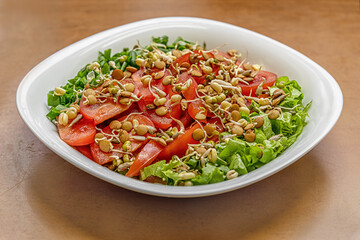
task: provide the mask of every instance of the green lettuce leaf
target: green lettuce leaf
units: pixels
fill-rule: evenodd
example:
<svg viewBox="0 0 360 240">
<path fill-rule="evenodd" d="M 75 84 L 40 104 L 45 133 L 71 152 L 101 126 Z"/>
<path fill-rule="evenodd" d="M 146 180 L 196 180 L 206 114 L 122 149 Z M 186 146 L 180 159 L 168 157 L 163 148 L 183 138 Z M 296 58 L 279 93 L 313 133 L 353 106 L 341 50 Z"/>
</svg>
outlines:
<svg viewBox="0 0 360 240">
<path fill-rule="evenodd" d="M 141 180 L 145 180 L 147 177 L 152 176 L 156 176 L 161 178 L 165 181 L 167 180 L 165 174 L 163 174 L 162 169 L 163 166 L 166 165 L 166 161 L 164 160 L 160 161 L 159 161 L 146 167 L 140 171 L 140 178 Z"/>
<path fill-rule="evenodd" d="M 263 119 L 264 119 L 264 123 L 262 127 L 261 128 L 263 131 L 267 139 L 274 135 L 274 133 L 272 129 L 272 125 L 270 119 L 269 120 L 268 116 L 264 116 Z"/>
<path fill-rule="evenodd" d="M 230 164 L 229 168 L 232 170 L 235 170 L 240 175 L 242 175 L 248 173 L 246 167 L 241 159 L 240 155 L 239 154 L 235 154 L 231 156 L 230 160 Z"/>
<path fill-rule="evenodd" d="M 226 173 L 221 170 L 217 167 L 213 165 L 209 164 L 208 164 L 203 168 L 202 169 L 202 173 L 191 180 L 194 185 L 200 185 L 212 183 L 220 182 L 225 180 L 225 175 Z"/>
<path fill-rule="evenodd" d="M 284 148 L 281 142 L 272 140 L 272 141 L 267 140 L 265 141 L 264 142 L 264 147 L 265 147 L 262 152 L 264 153 L 260 159 L 260 161 L 264 163 L 268 163 L 269 162 L 275 158 L 282 152 Z"/>
<path fill-rule="evenodd" d="M 246 147 L 246 146 L 245 142 L 232 139 L 230 139 L 225 148 L 221 151 L 219 156 L 220 158 L 225 160 L 230 157 L 237 152 L 240 151 Z"/>
<path fill-rule="evenodd" d="M 161 161 L 157 162 L 146 167 L 140 171 L 140 179 L 143 180 L 150 176 L 155 176 L 160 178 L 164 181 L 167 181 L 169 185 L 176 185 L 180 179 L 179 179 L 178 175 L 180 175 L 172 170 L 184 164 L 181 161 L 177 160 L 172 160 L 168 163 L 164 160 Z"/>
</svg>

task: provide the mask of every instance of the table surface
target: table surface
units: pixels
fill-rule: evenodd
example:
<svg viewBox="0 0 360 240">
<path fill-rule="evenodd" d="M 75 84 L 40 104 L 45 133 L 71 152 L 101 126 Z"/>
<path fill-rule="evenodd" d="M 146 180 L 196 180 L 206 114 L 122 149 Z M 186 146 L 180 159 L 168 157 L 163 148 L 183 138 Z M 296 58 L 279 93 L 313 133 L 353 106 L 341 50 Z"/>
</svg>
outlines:
<svg viewBox="0 0 360 240">
<path fill-rule="evenodd" d="M 360 193 L 359 124 L 360 112 L 359 107 L 360 19 L 359 2 L 355 0 L 286 1 L 267 1 L 263 0 L 247 1 L 221 0 L 197 1 L 113 1 L 75 0 L 53 1 L 2 0 L 0 4 L 0 70 L 1 74 L 0 115 L 0 138 L 3 142 L 0 147 L 0 239 L 145 239 L 239 239 L 329 239 L 360 239 Z M 344 107 L 341 117 L 331 132 L 310 152 L 286 169 L 258 183 L 226 194 L 196 199 L 169 199 L 144 195 L 113 186 L 78 169 L 56 155 L 37 139 L 24 123 L 16 111 L 15 94 L 18 85 L 27 72 L 48 56 L 68 45 L 100 31 L 137 20 L 163 16 L 193 16 L 213 19 L 244 27 L 280 41 L 301 52 L 323 66 L 338 82 L 344 94 Z"/>
</svg>

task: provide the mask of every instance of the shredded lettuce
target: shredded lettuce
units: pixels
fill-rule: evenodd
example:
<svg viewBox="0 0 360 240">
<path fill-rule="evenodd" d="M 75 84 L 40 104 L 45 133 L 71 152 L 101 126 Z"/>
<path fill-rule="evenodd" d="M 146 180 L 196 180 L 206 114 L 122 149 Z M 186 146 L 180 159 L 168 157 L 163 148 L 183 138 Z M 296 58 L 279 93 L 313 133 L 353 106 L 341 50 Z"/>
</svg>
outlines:
<svg viewBox="0 0 360 240">
<path fill-rule="evenodd" d="M 191 180 L 194 185 L 200 185 L 212 183 L 220 182 L 225 180 L 225 175 L 226 173 L 219 168 L 213 165 L 208 163 L 202 170 L 201 174 L 200 174 L 195 178 Z"/>
<path fill-rule="evenodd" d="M 176 159 L 172 160 L 168 163 L 164 160 L 155 163 L 141 170 L 140 175 L 140 179 L 143 180 L 150 176 L 155 176 L 160 178 L 164 181 L 168 183 L 170 185 L 176 185 L 180 179 L 179 177 L 179 173 L 173 171 L 173 169 L 175 169 L 180 166 L 184 164 L 180 160 Z"/>
<path fill-rule="evenodd" d="M 248 173 L 248 172 L 245 165 L 242 160 L 240 155 L 239 154 L 235 154 L 231 156 L 229 160 L 230 164 L 229 168 L 232 170 L 235 170 L 240 175 L 242 175 Z"/>
<path fill-rule="evenodd" d="M 161 161 L 147 167 L 141 171 L 141 180 L 152 175 L 159 177 L 170 185 L 176 185 L 180 183 L 178 168 L 182 164 L 186 164 L 190 171 L 196 173 L 196 176 L 190 180 L 194 185 L 199 185 L 220 182 L 226 180 L 226 173 L 231 170 L 235 170 L 240 175 L 246 174 L 268 163 L 277 157 L 294 143 L 303 130 L 308 116 L 307 112 L 311 105 L 311 101 L 304 106 L 302 102 L 303 100 L 303 94 L 300 86 L 297 82 L 286 77 L 279 77 L 274 86 L 269 88 L 270 95 L 277 89 L 282 89 L 287 95 L 279 105 L 283 110 L 281 115 L 277 119 L 271 120 L 259 109 L 260 105 L 253 100 L 249 108 L 254 111 L 249 115 L 243 114 L 241 117 L 249 121 L 251 117 L 262 116 L 264 120 L 264 124 L 259 128 L 255 128 L 256 140 L 252 143 L 245 141 L 243 136 L 230 138 L 227 142 L 219 142 L 215 147 L 218 153 L 218 159 L 214 162 L 210 162 L 205 157 L 205 165 L 200 164 L 200 160 L 194 156 L 190 157 L 182 163 L 178 158 L 169 162 Z M 158 42 L 167 45 L 166 39 L 157 39 Z M 230 133 L 224 132 L 219 135 L 219 139 Z"/>
</svg>

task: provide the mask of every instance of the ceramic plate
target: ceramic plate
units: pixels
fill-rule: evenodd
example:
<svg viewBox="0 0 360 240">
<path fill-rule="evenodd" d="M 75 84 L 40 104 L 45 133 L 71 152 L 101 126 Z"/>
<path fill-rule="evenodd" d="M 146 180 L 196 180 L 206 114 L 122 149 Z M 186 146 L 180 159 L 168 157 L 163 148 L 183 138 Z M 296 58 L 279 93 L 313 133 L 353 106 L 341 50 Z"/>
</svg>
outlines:
<svg viewBox="0 0 360 240">
<path fill-rule="evenodd" d="M 22 81 L 18 88 L 16 97 L 18 110 L 22 118 L 35 135 L 46 145 L 57 154 L 75 166 L 101 179 L 124 188 L 147 194 L 170 197 L 197 197 L 218 194 L 241 188 L 259 181 L 287 167 L 309 151 L 324 138 L 334 125 L 341 113 L 343 101 L 341 90 L 333 77 L 320 66 L 310 59 L 300 53 L 281 43 L 262 35 L 237 26 L 206 19 L 182 17 L 168 17 L 151 19 L 132 23 L 121 26 L 96 34 L 71 45 L 59 51 L 46 59 L 29 72 Z M 309 112 L 310 117 L 309 122 L 295 143 L 277 158 L 260 168 L 230 181 L 201 186 L 185 187 L 166 186 L 144 182 L 125 177 L 95 163 L 84 156 L 60 140 L 56 127 L 44 116 L 49 112 L 46 104 L 47 92 L 58 86 L 63 85 L 77 74 L 78 70 L 88 63 L 97 59 L 98 52 L 111 48 L 113 52 L 121 51 L 125 47 L 132 47 L 138 39 L 142 45 L 150 44 L 151 36 L 169 35 L 171 42 L 179 36 L 192 41 L 201 43 L 205 41 L 208 49 L 227 44 L 224 49 L 235 48 L 248 55 L 248 61 L 263 65 L 264 69 L 276 73 L 280 76 L 287 76 L 298 81 L 302 87 L 305 97 L 303 102 L 314 101 Z"/>
</svg>

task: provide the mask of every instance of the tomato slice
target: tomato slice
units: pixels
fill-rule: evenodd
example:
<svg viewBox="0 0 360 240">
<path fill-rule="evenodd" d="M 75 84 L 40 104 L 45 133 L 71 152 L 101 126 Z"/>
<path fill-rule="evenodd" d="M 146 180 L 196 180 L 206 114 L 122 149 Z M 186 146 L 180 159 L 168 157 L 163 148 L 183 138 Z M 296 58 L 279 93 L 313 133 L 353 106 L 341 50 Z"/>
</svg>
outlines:
<svg viewBox="0 0 360 240">
<path fill-rule="evenodd" d="M 166 129 L 170 127 L 173 121 L 170 116 L 175 118 L 179 118 L 182 113 L 181 106 L 177 105 L 171 106 L 171 102 L 169 101 L 170 97 L 173 93 L 169 88 L 165 87 L 162 83 L 162 79 L 158 80 L 155 80 L 153 86 L 155 86 L 166 93 L 167 95 L 166 97 L 168 101 L 166 102 L 165 106 L 169 111 L 166 115 L 162 116 L 157 115 L 154 110 L 147 110 L 146 105 L 152 103 L 155 99 L 153 95 L 152 95 L 147 87 L 145 88 L 142 83 L 138 83 L 140 91 L 140 95 L 143 98 L 137 103 L 141 111 L 152 120 L 154 124 L 157 128 Z M 137 77 L 135 77 L 136 81 L 140 81 L 139 72 Z M 164 77 L 169 75 L 169 72 L 165 72 Z"/>
<path fill-rule="evenodd" d="M 141 169 L 145 168 L 145 167 L 150 165 L 157 157 L 164 148 L 165 147 L 156 142 L 152 140 L 150 140 L 139 153 L 128 171 L 125 176 L 131 177 L 139 175 Z"/>
<path fill-rule="evenodd" d="M 215 124 L 217 128 L 217 129 L 219 132 L 220 133 L 224 132 L 224 128 L 222 124 L 221 123 L 219 118 L 215 117 L 216 118 L 210 118 L 208 121 L 208 123 L 213 124 Z M 216 135 L 212 136 L 209 140 L 208 138 L 209 141 L 214 141 L 215 143 L 219 141 L 219 139 L 218 135 Z"/>
<path fill-rule="evenodd" d="M 171 107 L 169 105 L 171 104 L 167 104 L 166 107 L 170 109 L 170 112 L 163 116 L 160 116 L 156 114 L 154 110 L 147 110 L 145 105 L 144 102 L 140 101 L 139 100 L 138 104 L 141 111 L 144 112 L 144 115 L 150 118 L 154 124 L 157 128 L 166 129 L 170 127 L 173 121 L 170 116 L 177 119 L 182 115 L 182 112 L 180 104 L 175 105 Z"/>
<path fill-rule="evenodd" d="M 198 84 L 204 84 L 206 81 L 206 74 L 204 74 L 200 77 L 196 77 L 194 76 L 193 78 L 196 82 Z"/>
<path fill-rule="evenodd" d="M 162 129 L 167 129 L 170 127 L 173 120 L 169 117 L 169 113 L 168 113 L 164 116 L 160 116 L 156 114 L 154 110 L 150 110 L 152 111 L 148 111 L 144 112 L 144 115 L 148 116 L 153 122 L 155 126 L 156 127 Z"/>
<path fill-rule="evenodd" d="M 267 94 L 262 94 L 257 97 L 259 98 L 267 98 L 271 95 Z"/>
<path fill-rule="evenodd" d="M 179 75 L 177 83 L 184 83 L 188 80 L 190 79 L 192 82 L 188 89 L 181 91 L 182 95 L 184 96 L 186 100 L 192 100 L 196 98 L 196 93 L 198 86 L 197 82 L 194 79 L 188 72 L 184 72 Z"/>
<path fill-rule="evenodd" d="M 181 114 L 181 108 L 177 106 L 170 107 L 170 102 L 167 102 L 166 106 L 170 112 L 163 116 L 158 116 L 154 110 L 147 110 L 145 105 L 153 103 L 155 98 L 149 90 L 148 86 L 144 86 L 142 82 L 141 83 L 141 78 L 144 74 L 144 68 L 142 68 L 133 74 L 132 73 L 132 78 L 136 84 L 136 85 L 139 90 L 139 95 L 141 98 L 141 100 L 137 102 L 140 109 L 144 114 L 152 120 L 154 124 L 157 128 L 166 129 L 170 127 L 173 120 L 171 119 L 170 114 L 174 117 L 179 117 Z M 162 84 L 162 79 L 167 76 L 170 75 L 169 71 L 165 71 L 163 78 L 156 80 L 152 80 L 151 85 L 163 91 L 167 94 L 166 98 L 169 99 L 169 94 L 170 89 Z M 163 70 L 156 69 L 152 69 L 149 74 L 158 72 Z"/>
<path fill-rule="evenodd" d="M 185 155 L 186 151 L 188 147 L 188 144 L 194 144 L 200 142 L 193 139 L 192 134 L 196 129 L 200 128 L 199 124 L 195 124 L 194 126 L 189 129 L 185 131 L 185 133 L 180 135 L 172 142 L 165 147 L 157 157 L 161 160 L 169 160 L 171 159 L 173 155 L 181 156 Z"/>
<path fill-rule="evenodd" d="M 170 108 L 170 112 L 169 116 L 170 115 L 174 118 L 179 119 L 183 113 L 182 108 L 181 110 L 181 106 L 180 104 L 176 104 L 171 107 Z"/>
<path fill-rule="evenodd" d="M 94 137 L 96 133 L 96 129 L 94 124 L 93 121 L 88 120 L 83 118 L 78 122 L 76 123 L 71 127 L 58 124 L 58 129 L 60 137 L 63 141 L 72 146 L 82 146 L 91 144 L 94 140 Z"/>
<path fill-rule="evenodd" d="M 195 120 L 195 118 L 196 114 L 201 112 L 202 113 L 207 116 L 207 111 L 203 104 L 202 104 L 200 100 L 196 100 L 198 101 L 191 102 L 188 107 L 188 112 L 193 119 Z M 208 121 L 205 119 L 203 120 L 198 120 L 201 122 L 205 123 Z"/>
<path fill-rule="evenodd" d="M 110 156 L 116 156 L 120 158 L 124 155 L 123 154 L 118 152 L 109 152 L 107 153 L 102 151 L 99 146 L 95 143 L 91 143 L 90 146 L 91 153 L 93 157 L 93 161 L 94 161 L 99 164 L 102 165 L 112 161 L 113 158 Z M 117 150 L 122 150 L 122 144 L 113 144 L 113 148 Z"/>
<path fill-rule="evenodd" d="M 254 80 L 247 85 L 243 83 L 239 83 L 239 85 L 242 89 L 242 94 L 245 95 L 249 96 L 251 92 L 251 96 L 256 96 L 255 94 L 256 90 L 260 83 L 262 83 L 265 78 L 265 82 L 263 85 L 263 89 L 273 86 L 276 81 L 277 77 L 277 75 L 271 72 L 265 71 L 261 71 L 255 76 Z"/>
<path fill-rule="evenodd" d="M 193 120 L 189 113 L 186 111 L 187 112 L 183 112 L 183 113 L 179 120 L 183 123 L 184 127 L 187 128 L 190 126 L 193 121 Z M 178 126 L 174 121 L 175 125 L 174 123 L 173 126 Z"/>
<path fill-rule="evenodd" d="M 169 67 L 169 68 L 173 74 L 174 75 L 175 75 L 177 74 L 177 70 L 176 72 L 175 68 L 181 66 L 181 64 L 185 62 L 190 63 L 189 57 L 191 54 L 191 52 L 184 54 L 175 60 Z"/>
<path fill-rule="evenodd" d="M 115 103 L 112 99 L 108 99 L 105 103 L 99 103 L 92 105 L 84 105 L 85 98 L 83 97 L 80 102 L 80 111 L 83 116 L 88 119 L 93 120 L 94 120 L 95 125 L 96 125 L 106 120 L 116 116 L 129 109 L 132 104 L 128 105 L 124 105 L 119 103 Z M 120 81 L 122 84 L 131 83 L 135 83 L 131 80 L 129 79 L 125 79 Z M 138 95 L 138 90 L 136 89 L 134 93 Z"/>
<path fill-rule="evenodd" d="M 88 145 L 84 145 L 86 146 L 77 146 L 76 149 L 85 156 L 90 159 L 93 160 L 93 155 L 92 157 L 90 146 Z"/>
<path fill-rule="evenodd" d="M 100 147 L 95 143 L 92 143 L 90 146 L 91 152 L 93 156 L 94 161 L 102 165 L 109 162 L 113 159 L 111 156 L 118 156 L 120 159 L 123 155 L 123 153 L 117 152 L 115 151 L 106 153 L 106 152 L 101 151 Z M 154 125 L 152 121 L 147 117 L 142 115 L 136 114 L 137 115 L 132 115 L 127 119 L 129 120 L 133 120 L 135 119 L 139 121 L 139 124 L 143 124 L 154 127 Z M 130 139 L 131 145 L 131 152 L 135 152 L 145 144 L 149 141 L 148 140 L 144 141 L 137 141 L 139 140 Z M 122 143 L 118 143 L 120 144 L 113 144 L 114 149 L 122 151 Z M 109 126 L 108 126 L 101 130 L 108 134 L 112 134 L 112 131 Z M 126 118 L 126 116 L 122 117 L 117 120 L 122 121 Z M 131 131 L 129 134 L 130 136 L 134 135 Z M 150 134 L 146 134 L 145 137 L 149 135 Z"/>
<path fill-rule="evenodd" d="M 140 99 L 137 103 L 137 104 L 139 108 L 142 112 L 146 112 L 147 110 L 146 105 L 143 99 Z"/>
<path fill-rule="evenodd" d="M 211 51 L 211 53 L 213 58 L 215 54 L 217 54 L 224 57 L 225 58 L 230 59 L 231 57 L 229 54 L 218 50 L 215 50 Z"/>
<path fill-rule="evenodd" d="M 141 81 L 141 77 L 144 75 L 145 69 L 141 68 L 131 76 L 135 83 L 137 88 L 139 91 L 139 95 L 142 99 L 145 105 L 153 102 L 155 98 L 150 91 L 148 85 L 145 86 Z M 154 78 L 151 82 L 151 86 L 153 86 L 167 93 L 168 89 L 162 83 L 163 78 L 169 75 L 169 71 L 165 71 L 164 73 L 164 77 L 160 79 L 154 80 Z M 157 69 L 152 69 L 149 74 L 153 74 L 163 70 Z M 153 92 L 155 92 L 154 89 Z"/>
</svg>

